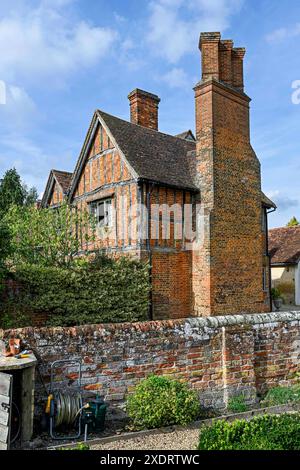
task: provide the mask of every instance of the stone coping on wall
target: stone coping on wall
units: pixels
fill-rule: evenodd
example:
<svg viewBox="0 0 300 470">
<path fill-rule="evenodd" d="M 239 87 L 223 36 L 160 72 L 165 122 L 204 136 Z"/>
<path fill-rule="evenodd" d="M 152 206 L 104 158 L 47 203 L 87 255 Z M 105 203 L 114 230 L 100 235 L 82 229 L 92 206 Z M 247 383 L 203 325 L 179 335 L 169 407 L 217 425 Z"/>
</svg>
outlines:
<svg viewBox="0 0 300 470">
<path fill-rule="evenodd" d="M 80 326 L 68 327 L 28 327 L 17 329 L 10 329 L 6 330 L 0 329 L 0 337 L 4 337 L 10 334 L 25 334 L 37 332 L 43 333 L 44 332 L 56 334 L 61 331 L 68 332 L 72 335 L 76 336 L 79 331 L 85 332 L 92 331 L 96 329 L 123 331 L 128 329 L 145 332 L 162 328 L 177 328 L 188 330 L 200 329 L 204 330 L 207 328 L 211 329 L 241 325 L 267 325 L 280 323 L 300 322 L 300 311 L 291 311 L 283 312 L 276 312 L 252 314 L 242 314 L 221 316 L 199 317 L 192 317 L 183 319 L 169 320 L 155 320 L 143 322 L 131 323 L 114 323 L 88 324 Z"/>
</svg>

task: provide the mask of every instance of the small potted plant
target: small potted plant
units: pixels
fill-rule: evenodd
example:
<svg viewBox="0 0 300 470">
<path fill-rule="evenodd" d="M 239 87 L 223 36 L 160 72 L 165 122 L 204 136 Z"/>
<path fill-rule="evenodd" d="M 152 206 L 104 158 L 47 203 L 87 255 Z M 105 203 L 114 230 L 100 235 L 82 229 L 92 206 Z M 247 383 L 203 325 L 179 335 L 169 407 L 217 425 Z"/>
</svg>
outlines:
<svg viewBox="0 0 300 470">
<path fill-rule="evenodd" d="M 274 306 L 277 312 L 278 311 L 279 311 L 283 304 L 283 299 L 281 296 L 281 291 L 277 288 L 272 288 L 271 293 Z"/>
</svg>

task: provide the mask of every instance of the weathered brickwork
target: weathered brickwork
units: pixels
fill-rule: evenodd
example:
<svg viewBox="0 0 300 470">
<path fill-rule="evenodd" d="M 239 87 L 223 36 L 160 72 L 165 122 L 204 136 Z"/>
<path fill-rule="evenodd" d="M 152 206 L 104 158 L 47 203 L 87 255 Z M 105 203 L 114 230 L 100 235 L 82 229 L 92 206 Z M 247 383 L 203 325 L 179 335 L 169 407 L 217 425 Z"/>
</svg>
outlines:
<svg viewBox="0 0 300 470">
<path fill-rule="evenodd" d="M 220 42 L 219 32 L 201 35 L 200 47 L 202 51 L 203 75 L 202 80 L 195 88 L 196 103 L 197 171 L 199 188 L 201 193 L 201 203 L 204 209 L 205 221 L 203 246 L 193 253 L 193 288 L 196 313 L 202 316 L 235 313 L 270 311 L 268 288 L 263 289 L 263 266 L 267 267 L 267 277 L 269 272 L 269 261 L 262 249 L 266 235 L 262 230 L 261 184 L 260 164 L 250 144 L 249 121 L 249 98 L 243 93 L 242 70 L 242 58 L 245 53 L 244 49 L 234 49 L 228 44 L 232 60 L 232 76 L 228 72 L 228 66 L 224 71 L 225 61 L 219 57 L 228 52 Z M 219 77 L 226 77 L 229 86 L 225 85 Z"/>
<path fill-rule="evenodd" d="M 0 332 L 0 337 L 8 337 L 12 332 L 20 335 L 29 347 L 33 349 L 39 359 L 39 367 L 45 383 L 49 384 L 50 363 L 55 360 L 82 358 L 83 366 L 83 387 L 86 393 L 99 392 L 111 405 L 111 414 L 121 413 L 126 395 L 131 392 L 137 383 L 150 374 L 164 375 L 184 380 L 199 392 L 199 397 L 203 406 L 223 408 L 232 396 L 243 393 L 249 403 L 254 403 L 257 394 L 277 385 L 288 385 L 294 383 L 297 378 L 296 374 L 299 370 L 299 360 L 300 316 L 299 312 L 226 316 L 137 323 L 94 325 L 70 328 L 27 328 L 20 330 Z M 57 386 L 64 389 L 76 379 L 74 368 L 62 368 L 56 373 Z M 45 399 L 45 393 L 37 375 L 36 386 L 36 399 L 39 404 Z"/>
<path fill-rule="evenodd" d="M 131 122 L 136 124 L 156 130 L 158 130 L 158 107 L 160 102 L 160 98 L 156 95 L 144 91 L 139 89 L 136 89 L 127 96 L 130 102 L 130 106 Z"/>
</svg>

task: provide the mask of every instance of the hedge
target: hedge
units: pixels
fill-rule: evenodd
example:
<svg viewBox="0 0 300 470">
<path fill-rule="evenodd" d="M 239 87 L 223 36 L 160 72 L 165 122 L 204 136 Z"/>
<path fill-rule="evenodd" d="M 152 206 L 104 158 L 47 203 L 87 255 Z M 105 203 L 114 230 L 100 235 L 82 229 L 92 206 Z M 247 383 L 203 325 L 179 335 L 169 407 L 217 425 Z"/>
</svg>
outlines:
<svg viewBox="0 0 300 470">
<path fill-rule="evenodd" d="M 147 264 L 123 257 L 118 260 L 101 259 L 68 269 L 53 267 L 43 267 L 31 265 L 20 266 L 13 275 L 15 280 L 23 286 L 16 296 L 3 303 L 0 308 L 0 317 L 6 321 L 12 313 L 15 319 L 22 318 L 29 312 L 48 314 L 48 324 L 55 326 L 70 326 L 83 324 L 115 322 L 129 322 L 142 321 L 147 319 L 149 293 L 149 272 Z"/>
<path fill-rule="evenodd" d="M 201 450 L 300 450 L 300 413 L 287 413 L 282 415 L 265 415 L 255 417 L 249 421 L 243 420 L 237 420 L 233 422 L 227 422 L 223 420 L 217 421 L 212 425 L 204 428 L 200 431 L 200 435 L 198 449 Z"/>
</svg>

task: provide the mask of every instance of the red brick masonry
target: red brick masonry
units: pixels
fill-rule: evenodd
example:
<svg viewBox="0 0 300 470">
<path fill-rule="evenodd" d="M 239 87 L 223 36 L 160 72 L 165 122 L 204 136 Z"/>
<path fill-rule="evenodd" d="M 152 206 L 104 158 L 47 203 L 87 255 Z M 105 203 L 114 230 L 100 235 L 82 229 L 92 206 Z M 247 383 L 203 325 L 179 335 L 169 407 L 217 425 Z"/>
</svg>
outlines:
<svg viewBox="0 0 300 470">
<path fill-rule="evenodd" d="M 27 328 L 15 330 L 36 353 L 40 360 L 40 369 L 46 384 L 49 383 L 49 367 L 51 362 L 58 359 L 83 358 L 83 386 L 86 391 L 99 391 L 111 404 L 110 409 L 120 415 L 124 407 L 124 398 L 140 380 L 152 373 L 161 374 L 188 381 L 192 387 L 198 390 L 201 403 L 206 407 L 223 407 L 232 395 L 244 393 L 249 403 L 255 400 L 256 394 L 278 384 L 285 385 L 293 383 L 299 370 L 300 342 L 300 312 L 282 312 L 265 314 L 225 316 L 135 323 L 91 325 L 71 328 Z M 75 369 L 60 369 L 57 376 L 58 386 L 64 388 L 76 378 Z M 45 393 L 37 376 L 36 385 L 36 400 L 39 404 L 45 397 Z M 0 337 L 7 337 L 13 330 L 0 331 Z"/>
</svg>

